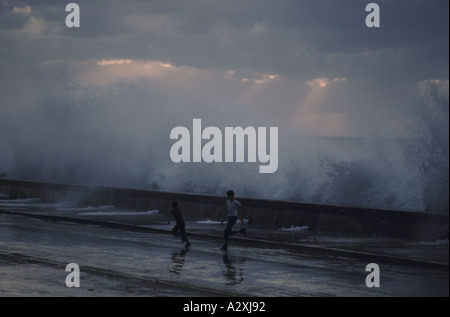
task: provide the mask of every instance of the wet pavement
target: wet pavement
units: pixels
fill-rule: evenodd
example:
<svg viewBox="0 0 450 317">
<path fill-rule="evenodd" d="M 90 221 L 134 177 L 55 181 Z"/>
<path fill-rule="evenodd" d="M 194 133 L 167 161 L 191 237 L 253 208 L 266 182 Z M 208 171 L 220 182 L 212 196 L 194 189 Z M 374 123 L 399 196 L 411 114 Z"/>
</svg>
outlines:
<svg viewBox="0 0 450 317">
<path fill-rule="evenodd" d="M 167 212 L 152 210 L 146 212 L 119 210 L 112 206 L 89 207 L 72 205 L 68 203 L 45 204 L 37 200 L 12 201 L 3 198 L 0 203 L 0 296 L 149 296 L 192 297 L 215 296 L 225 297 L 236 296 L 266 297 L 331 296 L 351 297 L 372 296 L 404 297 L 415 296 L 449 296 L 448 257 L 448 241 L 406 241 L 377 237 L 367 237 L 311 232 L 305 227 L 275 228 L 261 228 L 248 223 L 236 224 L 235 228 L 247 227 L 248 237 L 233 237 L 227 252 L 220 251 L 224 225 L 212 218 L 186 221 L 191 247 L 186 249 L 180 241 L 169 233 L 174 223 L 167 224 Z M 70 273 L 65 270 L 68 263 L 77 263 L 80 270 L 80 287 L 66 287 L 66 278 Z M 380 287 L 367 287 L 366 278 L 371 272 L 365 270 L 368 263 L 378 263 L 380 275 Z"/>
</svg>

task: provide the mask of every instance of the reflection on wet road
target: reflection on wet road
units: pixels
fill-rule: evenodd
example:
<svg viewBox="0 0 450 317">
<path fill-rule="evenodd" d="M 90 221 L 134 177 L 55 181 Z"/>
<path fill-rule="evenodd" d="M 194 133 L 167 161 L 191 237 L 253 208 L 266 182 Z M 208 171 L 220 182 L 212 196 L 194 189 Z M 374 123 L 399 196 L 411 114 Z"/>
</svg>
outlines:
<svg viewBox="0 0 450 317">
<path fill-rule="evenodd" d="M 177 252 L 172 253 L 172 254 L 171 258 L 173 262 L 173 266 L 171 267 L 170 272 L 177 274 L 180 274 L 181 270 L 183 267 L 185 260 L 186 253 L 190 250 L 186 247 Z"/>
<path fill-rule="evenodd" d="M 335 256 L 319 253 L 307 253 L 277 244 L 270 245 L 232 240 L 228 252 L 219 251 L 221 240 L 208 235 L 194 234 L 190 237 L 191 247 L 187 249 L 167 231 L 143 232 L 110 228 L 93 224 L 81 224 L 32 218 L 27 216 L 1 212 L 0 217 L 0 259 L 1 283 L 0 296 L 169 296 L 394 296 L 448 296 L 448 270 L 379 262 L 381 277 L 381 288 L 368 288 L 365 283 L 367 261 L 349 256 Z M 78 263 L 81 274 L 81 288 L 69 290 L 64 283 L 67 273 L 64 267 L 69 263 Z M 43 209 L 29 213 L 50 213 L 49 209 Z"/>
<path fill-rule="evenodd" d="M 233 285 L 242 283 L 244 279 L 244 273 L 243 275 L 244 270 L 245 258 L 243 257 L 235 257 L 229 256 L 226 252 L 223 256 L 223 262 L 225 266 L 225 273 L 224 271 L 225 283 L 227 285 Z"/>
</svg>

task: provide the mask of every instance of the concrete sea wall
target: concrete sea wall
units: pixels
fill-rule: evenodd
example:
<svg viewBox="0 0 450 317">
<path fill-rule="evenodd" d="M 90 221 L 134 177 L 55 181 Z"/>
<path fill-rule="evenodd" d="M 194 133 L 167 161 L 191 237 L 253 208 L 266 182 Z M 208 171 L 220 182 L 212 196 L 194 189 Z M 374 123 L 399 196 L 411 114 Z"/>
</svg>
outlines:
<svg viewBox="0 0 450 317">
<path fill-rule="evenodd" d="M 296 226 L 308 226 L 310 230 L 357 234 L 384 236 L 413 239 L 448 239 L 448 214 L 437 213 L 348 207 L 303 203 L 245 198 L 236 197 L 244 204 L 246 213 L 245 217 L 258 225 L 276 228 Z M 172 201 L 177 200 L 185 218 L 189 220 L 220 219 L 225 215 L 225 192 L 223 197 L 208 195 L 164 192 L 135 189 L 100 186 L 89 186 L 6 179 L 0 179 L 0 193 L 6 194 L 15 199 L 34 198 L 40 198 L 45 202 L 73 201 L 85 205 L 95 206 L 104 205 L 114 205 L 118 208 L 146 211 L 156 209 L 166 213 L 170 210 Z"/>
</svg>

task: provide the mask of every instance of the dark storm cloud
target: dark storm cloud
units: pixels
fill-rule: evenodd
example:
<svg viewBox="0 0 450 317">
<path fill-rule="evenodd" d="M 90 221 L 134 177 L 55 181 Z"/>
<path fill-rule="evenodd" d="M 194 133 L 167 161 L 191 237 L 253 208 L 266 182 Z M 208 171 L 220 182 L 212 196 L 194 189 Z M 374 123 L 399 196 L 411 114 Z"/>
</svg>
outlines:
<svg viewBox="0 0 450 317">
<path fill-rule="evenodd" d="M 109 58 L 125 58 L 169 61 L 178 66 L 191 66 L 200 68 L 251 69 L 265 73 L 275 73 L 304 78 L 315 78 L 319 76 L 368 76 L 387 79 L 396 76 L 399 80 L 426 79 L 434 72 L 439 77 L 446 76 L 445 65 L 448 52 L 448 5 L 446 1 L 422 1 L 414 2 L 392 1 L 378 1 L 381 9 L 381 29 L 368 29 L 365 25 L 365 1 L 241 1 L 79 1 L 82 27 L 76 30 L 65 28 L 64 23 L 64 4 L 51 1 L 28 2 L 24 1 L 2 3 L 3 27 L 23 27 L 27 17 L 37 19 L 45 28 L 33 45 L 32 58 L 41 60 L 54 58 L 74 60 Z M 31 15 L 11 13 L 14 8 L 23 8 L 27 6 L 33 9 Z M 19 45 L 33 39 L 23 38 L 15 41 Z"/>
</svg>

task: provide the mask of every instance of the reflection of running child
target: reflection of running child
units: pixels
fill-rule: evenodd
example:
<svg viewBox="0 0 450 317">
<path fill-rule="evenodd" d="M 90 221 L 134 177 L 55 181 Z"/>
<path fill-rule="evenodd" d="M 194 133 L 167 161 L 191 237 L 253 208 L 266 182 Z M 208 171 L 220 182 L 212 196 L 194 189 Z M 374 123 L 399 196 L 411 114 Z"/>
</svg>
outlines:
<svg viewBox="0 0 450 317">
<path fill-rule="evenodd" d="M 172 254 L 171 258 L 173 262 L 173 266 L 170 270 L 170 272 L 177 274 L 180 274 L 184 264 L 185 260 L 185 256 L 188 251 L 187 247 L 186 249 L 183 249 L 179 252 L 178 253 L 176 252 Z"/>
<path fill-rule="evenodd" d="M 247 229 L 243 228 L 237 231 L 233 231 L 232 228 L 237 221 L 238 210 L 241 210 L 241 215 L 240 219 L 243 224 L 244 209 L 239 201 L 234 198 L 234 191 L 230 190 L 226 192 L 228 198 L 226 202 L 227 208 L 227 213 L 223 219 L 222 223 L 224 222 L 226 217 L 228 217 L 227 225 L 224 231 L 224 241 L 225 239 L 224 245 L 219 249 L 226 251 L 228 247 L 227 241 L 228 243 L 229 236 L 237 233 L 241 233 L 246 237 L 246 230 Z"/>
<path fill-rule="evenodd" d="M 173 207 L 170 214 L 169 215 L 168 224 L 170 224 L 171 218 L 173 216 L 176 222 L 176 223 L 171 232 L 175 237 L 181 236 L 182 241 L 180 242 L 186 242 L 186 247 L 190 246 L 189 240 L 188 242 L 185 231 L 185 223 L 181 215 L 181 211 L 178 207 L 178 203 L 176 201 L 172 202 L 172 207 Z"/>
<path fill-rule="evenodd" d="M 232 260 L 228 257 L 227 253 L 224 253 L 223 259 L 223 263 L 225 264 L 226 271 L 224 272 L 224 276 L 226 280 L 226 285 L 233 285 L 240 284 L 244 280 L 243 273 L 243 267 L 242 263 L 246 262 L 245 261 L 241 261 L 240 260 L 241 264 L 239 268 L 239 271 L 237 271 L 234 265 Z"/>
</svg>

